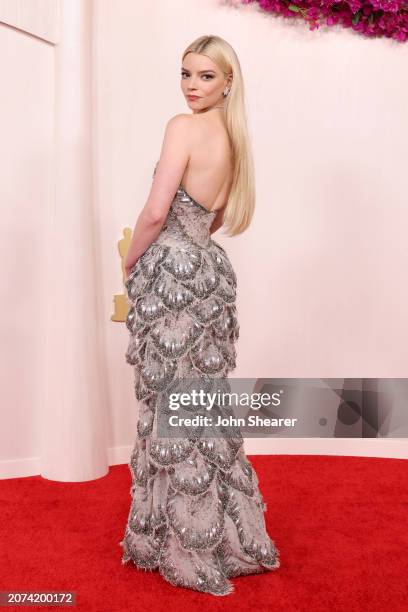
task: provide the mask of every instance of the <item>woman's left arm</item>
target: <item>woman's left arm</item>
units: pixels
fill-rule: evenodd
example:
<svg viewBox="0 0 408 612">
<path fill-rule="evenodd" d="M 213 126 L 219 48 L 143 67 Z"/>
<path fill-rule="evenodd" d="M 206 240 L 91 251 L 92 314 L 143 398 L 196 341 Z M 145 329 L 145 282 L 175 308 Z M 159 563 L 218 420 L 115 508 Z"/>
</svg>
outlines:
<svg viewBox="0 0 408 612">
<path fill-rule="evenodd" d="M 158 236 L 164 223 L 165 219 L 160 217 L 157 218 L 153 216 L 151 208 L 148 210 L 145 206 L 139 215 L 133 231 L 131 243 L 125 258 L 124 267 L 126 276 L 128 276 L 132 267 L 133 267 L 140 257 L 150 245 Z"/>
<path fill-rule="evenodd" d="M 124 265 L 126 276 L 141 256 L 159 235 L 167 217 L 168 211 L 181 181 L 190 156 L 191 146 L 191 115 L 185 114 L 180 114 L 171 118 L 167 123 L 160 156 L 153 179 L 151 189 L 146 203 L 138 217 L 134 229 L 130 246 L 125 259 Z"/>
</svg>

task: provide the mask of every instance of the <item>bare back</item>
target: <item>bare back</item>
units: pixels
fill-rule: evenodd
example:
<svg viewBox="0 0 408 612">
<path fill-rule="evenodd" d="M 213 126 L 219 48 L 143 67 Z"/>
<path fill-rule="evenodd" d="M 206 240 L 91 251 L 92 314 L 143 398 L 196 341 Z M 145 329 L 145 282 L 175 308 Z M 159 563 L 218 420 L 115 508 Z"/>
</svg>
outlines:
<svg viewBox="0 0 408 612">
<path fill-rule="evenodd" d="M 212 110 L 205 113 L 195 114 L 191 117 L 193 134 L 192 134 L 193 146 L 189 162 L 184 173 L 181 183 L 191 197 L 209 211 L 218 211 L 226 205 L 232 182 L 233 167 L 232 162 L 232 152 L 227 131 L 221 116 Z"/>
</svg>

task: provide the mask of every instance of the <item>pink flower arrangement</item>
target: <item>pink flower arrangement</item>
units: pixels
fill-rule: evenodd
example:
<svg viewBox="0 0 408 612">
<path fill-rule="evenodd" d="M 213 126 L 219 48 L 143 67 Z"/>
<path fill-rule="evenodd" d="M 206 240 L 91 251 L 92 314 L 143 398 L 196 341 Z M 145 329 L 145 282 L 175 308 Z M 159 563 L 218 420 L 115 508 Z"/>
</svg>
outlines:
<svg viewBox="0 0 408 612">
<path fill-rule="evenodd" d="M 240 0 L 234 4 L 248 4 L 252 2 L 257 2 L 261 9 L 271 13 L 276 13 L 286 18 L 299 17 L 309 22 L 309 29 L 314 30 L 322 24 L 329 26 L 337 24 L 347 28 L 351 28 L 364 36 L 392 38 L 400 42 L 406 41 L 408 37 L 408 0 L 345 0 L 338 2 L 331 0 Z"/>
</svg>

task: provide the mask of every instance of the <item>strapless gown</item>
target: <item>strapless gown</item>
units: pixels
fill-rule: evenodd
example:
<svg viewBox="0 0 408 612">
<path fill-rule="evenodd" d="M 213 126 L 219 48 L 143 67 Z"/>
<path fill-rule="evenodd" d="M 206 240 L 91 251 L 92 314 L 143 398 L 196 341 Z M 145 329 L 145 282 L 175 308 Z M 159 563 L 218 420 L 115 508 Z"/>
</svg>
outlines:
<svg viewBox="0 0 408 612">
<path fill-rule="evenodd" d="M 212 237 L 209 230 L 216 214 L 194 200 L 180 184 L 176 193 L 161 233 L 134 265 L 125 283 L 129 308 L 126 324 L 130 334 L 125 360 L 134 367 L 135 395 L 140 407 L 135 444 L 128 464 L 132 479 L 130 509 L 122 542 L 122 565 L 132 561 L 137 568 L 157 571 L 171 584 L 217 595 L 227 595 L 235 589 L 229 578 L 277 569 L 280 565 L 279 552 L 266 530 L 264 515 L 266 508 L 255 471 L 244 451 L 242 438 L 211 438 L 187 439 L 161 438 L 157 433 L 157 395 L 178 377 L 223 378 L 236 367 L 235 343 L 239 336 L 236 303 L 237 278 L 226 252 Z"/>
</svg>

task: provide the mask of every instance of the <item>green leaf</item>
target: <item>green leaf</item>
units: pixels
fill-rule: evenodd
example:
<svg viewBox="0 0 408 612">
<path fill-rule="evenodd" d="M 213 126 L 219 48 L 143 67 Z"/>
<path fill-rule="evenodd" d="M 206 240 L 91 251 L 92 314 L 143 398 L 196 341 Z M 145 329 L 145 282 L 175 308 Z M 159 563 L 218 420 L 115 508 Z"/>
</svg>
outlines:
<svg viewBox="0 0 408 612">
<path fill-rule="evenodd" d="M 352 22 L 354 25 L 358 24 L 361 15 L 361 11 L 359 10 L 354 16 L 352 20 Z"/>
</svg>

